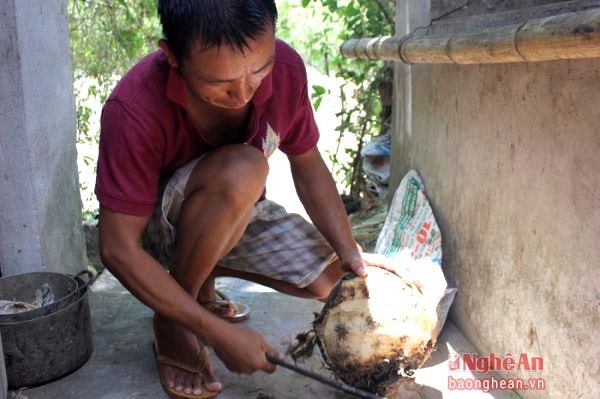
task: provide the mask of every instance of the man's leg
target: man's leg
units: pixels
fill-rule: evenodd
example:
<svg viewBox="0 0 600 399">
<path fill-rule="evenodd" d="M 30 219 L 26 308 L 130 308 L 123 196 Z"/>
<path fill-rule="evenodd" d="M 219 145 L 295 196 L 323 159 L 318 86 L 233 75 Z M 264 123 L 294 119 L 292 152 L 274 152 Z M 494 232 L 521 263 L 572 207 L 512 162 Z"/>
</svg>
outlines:
<svg viewBox="0 0 600 399">
<path fill-rule="evenodd" d="M 333 288 L 343 274 L 339 258 L 336 257 L 323 271 L 318 277 L 305 287 L 300 288 L 290 283 L 283 281 L 270 278 L 260 274 L 219 267 L 215 268 L 215 276 L 220 277 L 234 277 L 257 283 L 274 289 L 282 293 L 302 298 L 315 299 L 325 301 Z"/>
<path fill-rule="evenodd" d="M 199 291 L 213 270 L 218 261 L 233 248 L 242 235 L 251 217 L 255 203 L 263 192 L 268 171 L 267 162 L 262 153 L 253 147 L 242 145 L 233 145 L 220 148 L 204 156 L 197 164 L 191 174 L 185 189 L 185 200 L 177 222 L 177 242 L 173 259 L 171 272 L 176 281 L 193 297 L 197 299 Z M 182 327 L 160 316 L 155 316 L 155 332 L 157 342 L 162 354 L 185 363 L 193 364 L 190 354 L 196 357 L 199 350 L 195 335 Z M 168 385 L 188 393 L 202 386 L 201 378 L 170 366 L 161 366 L 160 372 L 163 379 Z M 209 390 L 215 391 L 220 389 L 220 385 L 209 370 L 205 376 L 204 387 Z"/>
<path fill-rule="evenodd" d="M 265 200 L 255 205 L 255 214 L 245 231 L 243 236 L 233 249 L 218 264 L 214 271 L 216 276 L 230 276 L 252 281 L 275 289 L 281 292 L 299 297 L 323 300 L 328 297 L 332 289 L 343 273 L 338 257 L 333 255 L 333 249 L 314 225 L 307 221 L 299 215 L 287 213 L 283 207 L 269 200 Z"/>
</svg>

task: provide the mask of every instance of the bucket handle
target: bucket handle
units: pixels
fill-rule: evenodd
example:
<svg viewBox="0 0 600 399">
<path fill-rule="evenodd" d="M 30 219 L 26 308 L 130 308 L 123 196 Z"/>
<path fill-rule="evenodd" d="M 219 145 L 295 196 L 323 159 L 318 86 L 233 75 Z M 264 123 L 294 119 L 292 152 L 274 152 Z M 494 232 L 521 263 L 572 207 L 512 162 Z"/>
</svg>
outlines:
<svg viewBox="0 0 600 399">
<path fill-rule="evenodd" d="M 84 291 L 86 289 L 95 281 L 97 276 L 93 275 L 95 274 L 88 270 L 82 270 L 74 276 L 77 282 L 77 295 L 80 295 L 80 292 Z"/>
</svg>

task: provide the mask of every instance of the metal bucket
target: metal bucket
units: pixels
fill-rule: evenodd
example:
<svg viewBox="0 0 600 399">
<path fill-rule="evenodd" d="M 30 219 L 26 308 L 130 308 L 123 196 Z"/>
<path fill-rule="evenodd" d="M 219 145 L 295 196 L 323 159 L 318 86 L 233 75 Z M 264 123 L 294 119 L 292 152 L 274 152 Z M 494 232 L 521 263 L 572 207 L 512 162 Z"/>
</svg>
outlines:
<svg viewBox="0 0 600 399">
<path fill-rule="evenodd" d="M 85 288 L 92 282 L 93 277 L 90 271 L 83 271 L 74 276 L 75 277 L 65 274 L 46 272 L 36 272 L 12 276 L 4 278 L 0 278 L 0 299 L 5 300 L 32 303 L 35 301 L 35 291 L 47 283 L 52 290 L 55 300 L 50 304 L 31 310 L 18 313 L 6 314 L 0 314 L 0 323 L 11 323 L 29 320 L 47 315 L 63 308 L 76 299 L 79 295 L 79 291 Z"/>
<path fill-rule="evenodd" d="M 84 364 L 89 358 L 93 352 L 91 321 L 87 290 L 88 285 L 78 276 L 75 283 L 82 289 L 75 289 L 62 308 L 43 316 L 16 322 L 0 322 L 0 332 L 3 344 L 8 385 L 8 389 L 14 389 L 42 384 L 59 378 L 75 370 Z"/>
</svg>

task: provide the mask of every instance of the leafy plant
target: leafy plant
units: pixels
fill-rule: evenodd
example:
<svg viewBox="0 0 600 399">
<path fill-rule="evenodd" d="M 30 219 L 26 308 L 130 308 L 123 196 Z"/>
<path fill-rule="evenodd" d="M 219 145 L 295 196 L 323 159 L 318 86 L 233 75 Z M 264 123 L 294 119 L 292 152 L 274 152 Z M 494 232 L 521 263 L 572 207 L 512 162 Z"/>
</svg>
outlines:
<svg viewBox="0 0 600 399">
<path fill-rule="evenodd" d="M 391 78 L 389 66 L 381 62 L 358 60 L 349 60 L 342 56 L 338 50 L 341 43 L 350 38 L 358 38 L 393 34 L 395 0 L 301 0 L 302 7 L 313 9 L 313 16 L 320 20 L 324 28 L 308 34 L 309 42 L 294 43 L 298 48 L 307 50 L 308 58 L 312 64 L 318 66 L 325 62 L 322 71 L 328 74 L 332 72 L 344 82 L 340 87 L 339 95 L 341 106 L 337 116 L 339 120 L 337 150 L 329 154 L 336 176 L 344 181 L 347 192 L 351 197 L 360 198 L 365 190 L 365 181 L 360 162 L 360 152 L 364 144 L 377 135 L 385 131 L 389 125 L 390 112 L 382 106 L 379 91 L 382 86 L 389 87 L 380 83 Z M 313 87 L 313 104 L 316 109 L 319 105 L 324 91 L 317 87 Z M 315 55 L 314 49 L 319 49 Z"/>
<path fill-rule="evenodd" d="M 99 110 L 118 79 L 136 60 L 146 53 L 156 48 L 156 42 L 160 35 L 160 28 L 157 16 L 155 0 L 69 0 L 67 4 L 69 15 L 69 28 L 74 80 L 74 90 L 77 112 L 77 137 L 80 171 L 80 188 L 82 196 L 84 218 L 92 218 L 97 214 L 98 206 L 92 193 L 96 161 L 96 151 L 99 135 Z"/>
</svg>

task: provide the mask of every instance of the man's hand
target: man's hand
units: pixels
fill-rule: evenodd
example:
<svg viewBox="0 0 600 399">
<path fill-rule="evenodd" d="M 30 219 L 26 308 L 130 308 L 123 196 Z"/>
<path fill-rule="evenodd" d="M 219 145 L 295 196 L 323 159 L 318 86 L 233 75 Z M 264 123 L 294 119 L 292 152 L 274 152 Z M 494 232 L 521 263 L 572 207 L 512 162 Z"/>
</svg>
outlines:
<svg viewBox="0 0 600 399">
<path fill-rule="evenodd" d="M 367 277 L 367 271 L 365 266 L 372 266 L 381 268 L 391 272 L 399 276 L 407 285 L 414 286 L 420 290 L 423 285 L 418 276 L 408 267 L 406 262 L 400 262 L 396 260 L 393 260 L 381 254 L 354 251 L 340 257 L 342 269 L 346 271 L 351 271 L 361 277 Z"/>
<path fill-rule="evenodd" d="M 361 256 L 364 264 L 381 268 L 387 270 L 400 276 L 408 272 L 405 267 L 402 267 L 402 263 L 391 259 L 382 254 L 361 252 Z"/>
<path fill-rule="evenodd" d="M 276 348 L 272 346 L 256 331 L 246 327 L 227 323 L 226 326 L 212 344 L 214 350 L 218 357 L 230 371 L 245 374 L 251 374 L 259 370 L 272 373 L 276 370 L 276 366 L 268 361 L 266 357 L 267 352 L 271 356 L 277 358 L 284 358 Z"/>
<path fill-rule="evenodd" d="M 421 258 L 416 260 L 407 255 L 398 259 L 391 259 L 381 254 L 369 253 L 361 253 L 362 259 L 365 265 L 380 267 L 393 273 L 399 276 L 407 285 L 415 287 L 424 295 L 432 299 L 433 303 L 437 304 L 444 294 L 447 284 L 439 265 L 428 258 Z"/>
<path fill-rule="evenodd" d="M 367 273 L 365 267 L 365 262 L 360 251 L 359 246 L 358 249 L 339 255 L 342 271 L 350 271 L 361 277 L 366 277 Z"/>
</svg>

